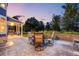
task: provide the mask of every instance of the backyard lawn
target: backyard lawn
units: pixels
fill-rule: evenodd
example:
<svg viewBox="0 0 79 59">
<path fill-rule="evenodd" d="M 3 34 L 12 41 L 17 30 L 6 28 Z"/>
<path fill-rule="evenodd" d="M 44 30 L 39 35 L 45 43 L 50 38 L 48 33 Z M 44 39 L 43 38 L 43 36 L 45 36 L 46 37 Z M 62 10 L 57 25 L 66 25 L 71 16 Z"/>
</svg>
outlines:
<svg viewBox="0 0 79 59">
<path fill-rule="evenodd" d="M 42 32 L 46 35 L 44 36 L 49 36 L 47 37 L 51 36 L 51 35 L 53 31 L 48 31 L 44 30 L 46 31 L 39 31 Z M 28 32 L 24 32 L 23 35 L 25 37 L 29 37 Z"/>
<path fill-rule="evenodd" d="M 62 34 L 70 34 L 75 35 L 79 35 L 79 32 L 68 32 L 64 31 L 66 32 L 59 32 Z"/>
<path fill-rule="evenodd" d="M 57 32 L 55 33 L 59 39 L 70 41 L 72 41 L 74 36 L 74 38 L 79 38 L 79 32 L 68 32 L 64 31 L 66 32 Z M 45 37 L 46 37 L 50 38 L 52 34 L 53 31 L 48 31 L 44 30 L 46 31 L 41 31 L 44 33 Z M 25 37 L 29 37 L 28 32 L 27 32 L 22 35 Z"/>
</svg>

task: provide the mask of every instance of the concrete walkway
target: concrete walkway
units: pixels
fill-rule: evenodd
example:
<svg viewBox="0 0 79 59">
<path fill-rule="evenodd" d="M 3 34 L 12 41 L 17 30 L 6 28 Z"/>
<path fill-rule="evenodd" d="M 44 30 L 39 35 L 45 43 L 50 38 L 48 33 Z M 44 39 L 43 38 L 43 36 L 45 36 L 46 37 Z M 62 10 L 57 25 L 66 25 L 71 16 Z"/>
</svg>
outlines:
<svg viewBox="0 0 79 59">
<path fill-rule="evenodd" d="M 6 48 L 4 48 L 0 49 L 0 55 L 3 56 L 79 56 L 79 51 L 77 51 L 77 50 L 73 48 L 73 46 L 71 42 L 61 41 L 56 41 L 54 45 L 53 46 L 49 46 L 44 49 L 44 51 L 35 51 L 34 46 L 30 45 L 29 42 L 28 38 L 22 38 L 24 37 L 20 38 L 22 37 L 16 37 L 9 40 L 13 41 L 14 45 L 10 47 Z"/>
</svg>

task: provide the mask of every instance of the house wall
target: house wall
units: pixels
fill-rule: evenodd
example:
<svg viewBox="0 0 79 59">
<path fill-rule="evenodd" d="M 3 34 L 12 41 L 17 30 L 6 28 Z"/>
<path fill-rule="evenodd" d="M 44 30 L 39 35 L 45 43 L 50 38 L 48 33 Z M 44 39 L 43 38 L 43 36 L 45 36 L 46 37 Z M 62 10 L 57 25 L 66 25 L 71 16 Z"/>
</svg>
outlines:
<svg viewBox="0 0 79 59">
<path fill-rule="evenodd" d="M 0 43 L 6 43 L 7 41 L 7 23 L 6 12 L 6 8 L 2 8 L 4 7 L 1 5 L 3 3 L 0 3 Z M 5 5 L 5 4 L 4 3 L 4 5 Z M 3 30 L 2 31 L 2 29 L 3 29 Z"/>
<path fill-rule="evenodd" d="M 8 29 L 8 34 L 16 34 L 14 35 L 22 33 L 21 32 L 21 23 L 16 22 L 8 21 L 8 26 L 10 27 L 14 27 L 16 28 Z M 15 25 L 11 26 L 11 24 L 12 23 Z M 9 31 L 13 30 L 13 33 Z"/>
</svg>

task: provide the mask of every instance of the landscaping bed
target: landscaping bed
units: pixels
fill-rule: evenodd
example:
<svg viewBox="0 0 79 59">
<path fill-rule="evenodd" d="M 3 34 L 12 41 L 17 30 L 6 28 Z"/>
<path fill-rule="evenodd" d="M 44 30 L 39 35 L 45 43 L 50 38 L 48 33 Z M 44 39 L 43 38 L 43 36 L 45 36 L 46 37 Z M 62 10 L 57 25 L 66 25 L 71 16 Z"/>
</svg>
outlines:
<svg viewBox="0 0 79 59">
<path fill-rule="evenodd" d="M 78 33 L 76 32 L 65 32 L 63 33 L 58 33 L 56 34 L 57 36 L 60 40 L 73 41 L 73 39 L 79 39 L 79 34 L 78 36 L 79 31 Z"/>
</svg>

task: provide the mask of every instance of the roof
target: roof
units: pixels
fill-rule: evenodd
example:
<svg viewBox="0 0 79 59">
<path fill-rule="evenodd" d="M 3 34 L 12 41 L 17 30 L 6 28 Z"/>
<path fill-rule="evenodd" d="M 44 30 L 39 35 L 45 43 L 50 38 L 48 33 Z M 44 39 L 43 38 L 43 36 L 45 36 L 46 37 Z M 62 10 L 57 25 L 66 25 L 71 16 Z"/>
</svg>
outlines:
<svg viewBox="0 0 79 59">
<path fill-rule="evenodd" d="M 14 19 L 19 20 L 19 18 L 22 16 L 18 15 L 17 16 L 13 16 Z"/>
<path fill-rule="evenodd" d="M 23 23 L 18 20 L 13 18 L 12 18 L 8 16 L 7 17 L 7 21 L 18 22 L 19 23 Z"/>
</svg>

